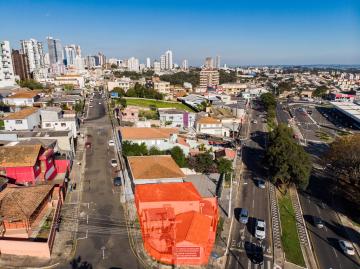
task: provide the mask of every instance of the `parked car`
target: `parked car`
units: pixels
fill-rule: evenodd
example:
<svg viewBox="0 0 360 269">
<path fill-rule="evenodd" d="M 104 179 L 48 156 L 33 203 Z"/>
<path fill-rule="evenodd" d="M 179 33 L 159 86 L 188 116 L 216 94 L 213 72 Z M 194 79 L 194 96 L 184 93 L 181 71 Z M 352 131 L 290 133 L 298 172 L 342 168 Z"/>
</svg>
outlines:
<svg viewBox="0 0 360 269">
<path fill-rule="evenodd" d="M 243 208 L 242 207 L 240 214 L 239 219 L 241 223 L 246 224 L 248 222 L 249 214 L 247 209 Z"/>
<path fill-rule="evenodd" d="M 321 219 L 321 218 L 314 216 L 313 217 L 313 222 L 316 227 L 321 229 L 322 228 L 324 227 L 324 224 L 322 220 Z"/>
<path fill-rule="evenodd" d="M 342 251 L 346 254 L 351 256 L 355 255 L 355 251 L 353 246 L 349 241 L 343 240 L 339 240 L 339 245 Z"/>
<path fill-rule="evenodd" d="M 121 186 L 122 185 L 121 178 L 122 177 L 115 177 L 113 180 L 113 185 L 116 186 Z"/>
<path fill-rule="evenodd" d="M 111 146 L 115 146 L 115 144 L 113 140 L 109 140 L 108 145 Z"/>
<path fill-rule="evenodd" d="M 261 240 L 265 239 L 266 227 L 265 221 L 260 219 L 257 219 L 256 222 L 255 233 L 255 237 L 260 240 Z"/>
<path fill-rule="evenodd" d="M 257 182 L 257 186 L 262 189 L 265 189 L 265 180 L 263 179 L 258 179 Z"/>
<path fill-rule="evenodd" d="M 110 161 L 111 165 L 111 166 L 116 167 L 117 165 L 117 160 L 115 159 L 111 159 L 111 163 Z"/>
</svg>

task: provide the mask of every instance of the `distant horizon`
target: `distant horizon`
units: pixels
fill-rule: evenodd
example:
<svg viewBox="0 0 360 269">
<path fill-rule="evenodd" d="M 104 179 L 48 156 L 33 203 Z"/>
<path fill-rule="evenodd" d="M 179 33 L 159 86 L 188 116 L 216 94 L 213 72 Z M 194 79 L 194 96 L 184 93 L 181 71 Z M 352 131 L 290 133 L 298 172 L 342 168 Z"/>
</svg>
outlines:
<svg viewBox="0 0 360 269">
<path fill-rule="evenodd" d="M 150 2 L 143 0 L 106 1 L 34 0 L 24 0 L 19 2 L 9 1 L 2 3 L 2 19 L 1 40 L 9 40 L 12 48 L 20 48 L 20 40 L 34 38 L 42 42 L 47 51 L 46 37 L 51 36 L 61 40 L 61 45 L 74 44 L 80 45 L 84 56 L 93 55 L 101 51 L 109 58 L 127 59 L 133 56 L 144 62 L 148 56 L 154 61 L 169 48 L 174 52 L 174 62 L 180 64 L 186 58 L 191 66 L 200 66 L 208 56 L 212 57 L 221 56 L 221 66 L 225 63 L 229 66 L 262 65 L 360 65 L 360 1 L 352 0 L 337 1 L 333 0 L 310 0 L 296 1 L 276 0 L 272 1 L 260 0 L 255 3 L 236 1 L 228 1 L 224 3 L 203 0 L 193 1 L 188 0 L 178 1 L 155 0 Z"/>
</svg>

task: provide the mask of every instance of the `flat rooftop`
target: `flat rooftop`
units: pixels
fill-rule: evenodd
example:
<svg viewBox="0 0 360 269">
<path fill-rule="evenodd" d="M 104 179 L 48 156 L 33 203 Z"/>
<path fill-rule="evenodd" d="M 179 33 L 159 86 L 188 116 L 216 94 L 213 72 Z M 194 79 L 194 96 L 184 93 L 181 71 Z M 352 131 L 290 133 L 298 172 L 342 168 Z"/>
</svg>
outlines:
<svg viewBox="0 0 360 269">
<path fill-rule="evenodd" d="M 356 121 L 360 123 L 360 104 L 351 102 L 331 102 L 331 104 L 335 106 L 335 108 L 347 115 L 354 119 Z"/>
</svg>

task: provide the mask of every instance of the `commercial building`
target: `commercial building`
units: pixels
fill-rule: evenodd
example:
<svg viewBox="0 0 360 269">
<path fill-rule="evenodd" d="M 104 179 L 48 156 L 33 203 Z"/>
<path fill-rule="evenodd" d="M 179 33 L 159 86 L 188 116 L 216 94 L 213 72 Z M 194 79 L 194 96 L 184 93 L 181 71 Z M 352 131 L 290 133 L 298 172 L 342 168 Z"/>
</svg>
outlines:
<svg viewBox="0 0 360 269">
<path fill-rule="evenodd" d="M 217 87 L 219 84 L 219 72 L 218 70 L 210 69 L 202 69 L 200 72 L 200 80 L 199 87 L 205 89 L 209 87 Z"/>
<path fill-rule="evenodd" d="M 16 84 L 15 82 L 15 78 L 12 60 L 11 57 L 11 52 L 10 45 L 9 41 L 0 41 L 0 87 L 14 86 Z"/>
<path fill-rule="evenodd" d="M 205 70 L 206 69 L 212 69 L 214 68 L 214 64 L 213 59 L 212 57 L 206 57 L 204 65 Z"/>
<path fill-rule="evenodd" d="M 148 254 L 161 263 L 176 265 L 200 265 L 207 264 L 215 239 L 218 220 L 217 202 L 216 198 L 202 198 L 191 182 L 185 183 L 171 183 L 147 184 L 137 185 L 135 189 L 135 201 L 143 239 L 144 247 Z"/>
<path fill-rule="evenodd" d="M 173 69 L 173 54 L 171 50 L 167 50 L 165 53 L 165 70 L 169 70 Z"/>
<path fill-rule="evenodd" d="M 358 129 L 360 129 L 360 102 L 358 101 L 353 102 L 345 101 L 341 102 L 339 101 L 335 101 L 330 103 L 341 113 L 345 115 L 349 118 L 354 122 L 353 126 L 354 126 Z"/>
<path fill-rule="evenodd" d="M 151 67 L 151 61 L 149 57 L 147 57 L 146 60 L 146 68 L 150 69 Z"/>
<path fill-rule="evenodd" d="M 215 61 L 215 68 L 220 69 L 221 65 L 221 57 L 220 56 L 216 56 Z"/>
<path fill-rule="evenodd" d="M 84 88 L 85 84 L 85 81 L 83 76 L 75 74 L 71 75 L 70 74 L 68 75 L 58 76 L 54 78 L 54 83 L 56 86 L 63 85 L 72 85 L 79 88 Z"/>
<path fill-rule="evenodd" d="M 182 63 L 182 70 L 186 71 L 187 70 L 189 69 L 188 60 L 184 59 Z"/>
<path fill-rule="evenodd" d="M 19 76 L 20 80 L 21 80 L 31 79 L 29 66 L 28 59 L 27 55 L 23 53 L 18 50 L 12 50 L 12 56 L 14 71 L 15 75 Z"/>
</svg>

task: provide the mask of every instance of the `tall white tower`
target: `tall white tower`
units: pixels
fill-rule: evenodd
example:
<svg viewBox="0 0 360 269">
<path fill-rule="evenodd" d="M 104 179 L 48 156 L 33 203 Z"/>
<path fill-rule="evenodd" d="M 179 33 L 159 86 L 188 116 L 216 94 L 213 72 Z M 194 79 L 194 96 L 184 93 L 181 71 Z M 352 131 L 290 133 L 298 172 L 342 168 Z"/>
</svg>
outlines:
<svg viewBox="0 0 360 269">
<path fill-rule="evenodd" d="M 165 53 L 165 69 L 168 70 L 174 69 L 173 68 L 173 54 L 171 50 L 167 50 Z"/>
</svg>

